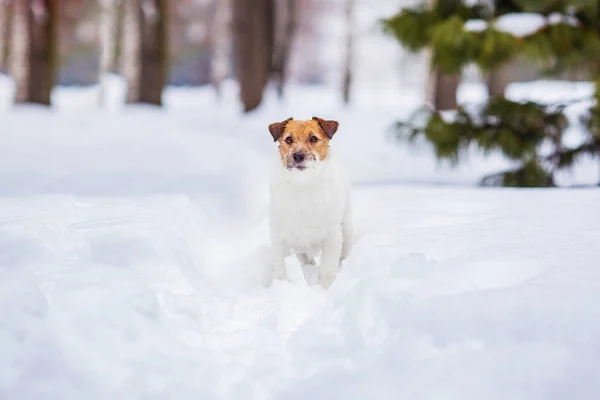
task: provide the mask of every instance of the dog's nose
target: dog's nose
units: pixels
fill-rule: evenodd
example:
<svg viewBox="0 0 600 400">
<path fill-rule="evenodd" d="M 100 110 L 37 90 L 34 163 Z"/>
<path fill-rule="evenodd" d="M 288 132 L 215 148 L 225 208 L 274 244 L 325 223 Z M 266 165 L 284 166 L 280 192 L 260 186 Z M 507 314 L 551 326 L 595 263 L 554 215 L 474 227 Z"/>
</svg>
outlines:
<svg viewBox="0 0 600 400">
<path fill-rule="evenodd" d="M 293 155 L 293 157 L 294 161 L 298 163 L 304 161 L 305 157 L 305 154 L 302 152 L 295 152 Z"/>
</svg>

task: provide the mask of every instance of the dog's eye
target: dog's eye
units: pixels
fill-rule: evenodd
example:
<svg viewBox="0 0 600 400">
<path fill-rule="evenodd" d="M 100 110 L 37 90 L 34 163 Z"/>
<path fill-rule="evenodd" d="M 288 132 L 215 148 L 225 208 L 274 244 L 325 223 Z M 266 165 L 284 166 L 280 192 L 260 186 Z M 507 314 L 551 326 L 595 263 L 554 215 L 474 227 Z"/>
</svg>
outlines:
<svg viewBox="0 0 600 400">
<path fill-rule="evenodd" d="M 288 144 L 292 144 L 293 142 L 293 138 L 290 136 L 286 138 L 285 141 Z"/>
<path fill-rule="evenodd" d="M 310 142 L 314 143 L 318 141 L 318 138 L 317 137 L 313 135 L 314 136 L 311 136 L 309 140 L 310 140 Z"/>
</svg>

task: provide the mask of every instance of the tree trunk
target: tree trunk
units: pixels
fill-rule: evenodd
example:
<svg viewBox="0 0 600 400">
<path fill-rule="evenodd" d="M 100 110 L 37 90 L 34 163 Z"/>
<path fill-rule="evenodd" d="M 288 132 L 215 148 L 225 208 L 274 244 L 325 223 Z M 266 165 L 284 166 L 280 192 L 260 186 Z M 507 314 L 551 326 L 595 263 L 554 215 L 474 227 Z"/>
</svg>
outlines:
<svg viewBox="0 0 600 400">
<path fill-rule="evenodd" d="M 108 75 L 116 69 L 117 61 L 118 40 L 119 32 L 119 14 L 120 0 L 100 0 L 100 51 L 99 86 L 99 104 L 103 106 L 106 102 L 107 83 Z"/>
<path fill-rule="evenodd" d="M 489 96 L 504 96 L 505 90 L 510 82 L 509 70 L 507 65 L 503 65 L 495 68 L 489 71 L 487 75 L 487 83 L 486 81 Z"/>
<path fill-rule="evenodd" d="M 505 90 L 510 82 L 510 64 L 503 64 L 491 70 L 487 73 L 486 85 L 488 89 L 488 96 L 504 96 Z M 515 4 L 514 0 L 488 0 L 492 8 L 494 15 L 498 15 L 498 13 L 517 12 L 517 7 Z"/>
<path fill-rule="evenodd" d="M 344 67 L 343 88 L 343 100 L 346 105 L 350 102 L 350 94 L 352 82 L 352 69 L 354 45 L 354 0 L 346 0 L 346 7 L 345 11 L 346 17 L 346 55 Z"/>
<path fill-rule="evenodd" d="M 426 101 L 435 111 L 452 110 L 457 108 L 457 101 L 456 94 L 460 81 L 460 74 L 444 74 L 434 68 L 431 61 L 433 58 L 432 50 L 429 50 L 430 67 L 426 93 Z M 429 7 L 434 7 L 438 0 L 428 0 L 426 4 Z M 452 2 L 448 2 L 445 4 L 449 7 L 455 7 L 457 3 L 453 0 Z"/>
<path fill-rule="evenodd" d="M 240 89 L 240 97 L 246 113 L 256 109 L 262 101 L 264 89 L 268 82 L 271 68 L 271 57 L 274 35 L 274 0 L 233 0 L 233 17 L 234 45 L 236 65 L 236 73 Z"/>
<path fill-rule="evenodd" d="M 51 99 L 51 93 L 55 78 L 56 42 L 58 25 L 57 21 L 59 0 L 14 0 L 13 7 L 12 39 L 11 46 L 11 73 L 16 84 L 16 92 L 15 103 L 34 103 L 46 105 L 50 105 Z"/>
<path fill-rule="evenodd" d="M 284 90 L 287 74 L 287 67 L 290 55 L 295 32 L 297 25 L 297 13 L 296 0 L 281 0 L 276 3 L 275 12 L 275 27 L 276 31 L 272 63 L 272 71 L 273 78 L 279 99 L 283 99 Z"/>
<path fill-rule="evenodd" d="M 162 105 L 162 94 L 166 79 L 167 67 L 167 0 L 126 0 L 124 4 L 123 51 L 123 71 L 128 85 L 126 103 L 141 103 Z"/>
<path fill-rule="evenodd" d="M 226 79 L 229 73 L 230 68 L 231 40 L 231 28 L 230 24 L 231 18 L 231 0 L 216 0 L 216 10 L 212 28 L 212 44 L 211 67 L 211 81 L 215 91 L 218 100 L 221 100 L 221 82 Z"/>
<path fill-rule="evenodd" d="M 11 7 L 10 2 L 0 0 L 0 72 L 8 72 L 8 60 L 9 50 L 11 23 Z"/>
<path fill-rule="evenodd" d="M 457 101 L 456 94 L 460 81 L 460 74 L 451 74 L 453 75 L 444 74 L 437 70 L 432 68 L 429 75 L 427 94 L 427 101 L 435 111 L 452 110 L 457 109 Z"/>
</svg>

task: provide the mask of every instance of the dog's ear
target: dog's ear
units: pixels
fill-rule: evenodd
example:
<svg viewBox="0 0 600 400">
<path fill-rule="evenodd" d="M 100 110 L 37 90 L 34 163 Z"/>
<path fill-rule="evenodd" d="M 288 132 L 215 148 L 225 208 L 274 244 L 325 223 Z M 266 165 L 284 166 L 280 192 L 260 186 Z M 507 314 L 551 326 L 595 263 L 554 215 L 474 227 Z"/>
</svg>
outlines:
<svg viewBox="0 0 600 400">
<path fill-rule="evenodd" d="M 333 139 L 332 138 L 337 131 L 339 126 L 338 122 L 334 120 L 325 120 L 321 118 L 317 117 L 313 117 L 313 120 L 317 121 L 322 129 L 329 139 Z"/>
<path fill-rule="evenodd" d="M 268 128 L 270 133 L 273 137 L 274 141 L 277 141 L 283 132 L 288 122 L 294 118 L 289 118 L 285 120 L 280 122 L 270 124 Z"/>
</svg>

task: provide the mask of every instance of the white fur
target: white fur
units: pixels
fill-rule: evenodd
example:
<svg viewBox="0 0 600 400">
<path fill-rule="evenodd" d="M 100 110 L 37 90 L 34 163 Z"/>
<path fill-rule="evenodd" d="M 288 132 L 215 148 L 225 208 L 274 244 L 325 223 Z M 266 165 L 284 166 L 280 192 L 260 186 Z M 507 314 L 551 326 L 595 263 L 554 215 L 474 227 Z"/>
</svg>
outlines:
<svg viewBox="0 0 600 400">
<path fill-rule="evenodd" d="M 287 279 L 285 259 L 289 254 L 295 254 L 302 264 L 315 264 L 314 258 L 320 254 L 319 279 L 322 286 L 326 288 L 331 284 L 337 274 L 342 260 L 347 256 L 352 244 L 351 191 L 349 179 L 341 167 L 330 154 L 326 160 L 310 162 L 305 170 L 288 170 L 279 162 L 271 181 L 270 191 L 271 196 L 269 222 L 270 221 L 272 253 L 271 279 Z"/>
</svg>

